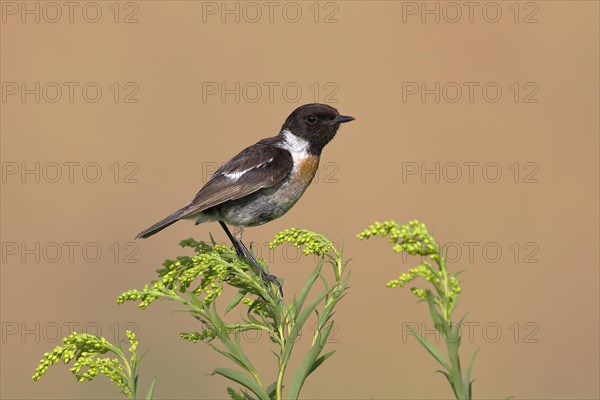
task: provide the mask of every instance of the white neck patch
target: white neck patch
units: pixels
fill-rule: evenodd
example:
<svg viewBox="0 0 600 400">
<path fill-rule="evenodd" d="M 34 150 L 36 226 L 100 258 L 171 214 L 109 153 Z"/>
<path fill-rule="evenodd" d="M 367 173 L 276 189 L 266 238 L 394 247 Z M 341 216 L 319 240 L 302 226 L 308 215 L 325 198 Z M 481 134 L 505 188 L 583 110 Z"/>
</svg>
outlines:
<svg viewBox="0 0 600 400">
<path fill-rule="evenodd" d="M 284 138 L 284 142 L 279 146 L 282 148 L 289 151 L 294 159 L 294 161 L 304 158 L 308 156 L 309 142 L 306 140 L 295 135 L 290 131 L 286 129 L 282 133 Z"/>
</svg>

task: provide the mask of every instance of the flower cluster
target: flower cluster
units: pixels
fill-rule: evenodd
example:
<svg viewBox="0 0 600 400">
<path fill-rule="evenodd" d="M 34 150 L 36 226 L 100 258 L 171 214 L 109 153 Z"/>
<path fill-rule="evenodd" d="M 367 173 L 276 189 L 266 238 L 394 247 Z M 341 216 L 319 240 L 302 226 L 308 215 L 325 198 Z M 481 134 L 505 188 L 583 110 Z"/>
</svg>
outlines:
<svg viewBox="0 0 600 400">
<path fill-rule="evenodd" d="M 129 396 L 130 390 L 128 386 L 128 382 L 125 376 L 125 371 L 118 359 L 106 357 L 105 358 L 91 357 L 80 357 L 74 364 L 70 371 L 76 375 L 78 381 L 91 380 L 96 376 L 101 374 L 104 375 L 117 384 L 117 385 L 126 396 Z M 82 367 L 88 367 L 83 373 L 79 374 Z"/>
<path fill-rule="evenodd" d="M 194 282 L 198 282 L 191 291 L 196 297 L 204 294 L 203 303 L 209 306 L 222 293 L 225 282 L 234 286 L 242 286 L 247 278 L 244 274 L 234 274 L 232 269 L 247 270 L 247 266 L 241 262 L 233 251 L 224 245 L 218 244 L 209 245 L 203 242 L 197 242 L 192 239 L 187 239 L 180 242 L 181 247 L 192 247 L 198 254 L 192 257 L 186 256 L 178 257 L 174 260 L 166 260 L 163 264 L 163 268 L 157 271 L 162 279 L 154 281 L 149 285 L 145 285 L 142 290 L 129 290 L 122 293 L 117 299 L 117 303 L 121 304 L 126 301 L 141 301 L 139 307 L 144 309 L 157 299 L 167 296 L 175 296 L 177 291 L 184 293 L 188 291 Z"/>
<path fill-rule="evenodd" d="M 428 298 L 430 291 L 428 290 L 415 287 L 412 287 L 410 290 L 415 296 L 421 299 L 425 300 Z"/>
<path fill-rule="evenodd" d="M 136 338 L 135 332 L 127 330 L 126 335 L 130 343 L 129 351 L 134 357 L 136 354 L 137 348 L 139 344 L 139 342 Z"/>
<path fill-rule="evenodd" d="M 269 248 L 273 249 L 285 242 L 291 243 L 298 248 L 304 247 L 302 251 L 305 255 L 314 254 L 318 256 L 322 256 L 329 253 L 337 255 L 337 251 L 332 242 L 324 236 L 312 231 L 301 229 L 291 228 L 293 229 L 287 229 L 277 234 L 269 244 Z"/>
<path fill-rule="evenodd" d="M 393 248 L 394 252 L 405 252 L 411 255 L 418 255 L 431 256 L 434 261 L 438 261 L 439 255 L 439 246 L 427 230 L 426 225 L 416 220 L 413 220 L 408 223 L 401 225 L 394 221 L 376 222 L 357 235 L 360 240 L 367 239 L 373 236 L 384 237 L 389 236 L 389 242 L 395 244 Z"/>
<path fill-rule="evenodd" d="M 78 381 L 91 380 L 100 374 L 104 375 L 117 384 L 117 385 L 126 396 L 130 396 L 130 389 L 128 385 L 128 380 L 123 366 L 117 358 L 99 357 L 100 355 L 110 352 L 118 355 L 115 348 L 104 338 L 88 334 L 81 334 L 74 332 L 67 337 L 63 339 L 63 345 L 56 346 L 52 352 L 46 353 L 35 370 L 33 377 L 33 381 L 38 381 L 52 365 L 56 364 L 62 359 L 65 365 L 75 358 L 75 362 L 70 370 L 75 376 Z M 130 350 L 134 358 L 137 345 L 137 341 L 133 332 L 127 330 L 127 336 L 130 340 L 131 346 Z"/>
<path fill-rule="evenodd" d="M 56 346 L 52 352 L 46 353 L 36 369 L 32 379 L 35 381 L 39 380 L 51 366 L 58 363 L 61 358 L 65 364 L 69 363 L 72 359 L 81 357 L 82 353 L 89 354 L 103 354 L 108 351 L 107 342 L 104 338 L 99 338 L 95 336 L 87 334 L 80 334 L 73 332 L 67 337 L 63 339 L 63 345 Z"/>
<path fill-rule="evenodd" d="M 391 288 L 403 287 L 420 276 L 431 283 L 439 296 L 445 299 L 438 304 L 444 303 L 448 311 L 455 307 L 460 288 L 457 276 L 449 276 L 445 266 L 445 260 L 440 251 L 440 247 L 429 233 L 425 225 L 417 220 L 413 220 L 405 224 L 400 224 L 394 221 L 376 222 L 357 235 L 359 239 L 367 239 L 374 236 L 379 237 L 389 237 L 389 242 L 394 244 L 393 250 L 397 252 L 405 252 L 411 255 L 427 256 L 437 264 L 437 268 L 433 267 L 429 262 L 425 262 L 401 274 L 398 279 L 391 280 L 386 285 Z M 420 299 L 427 299 L 432 291 L 415 287 L 411 287 L 411 292 Z"/>
<path fill-rule="evenodd" d="M 143 309 L 150 305 L 153 301 L 163 296 L 158 287 L 158 282 L 154 282 L 153 289 L 150 289 L 148 285 L 145 285 L 142 290 L 133 289 L 125 291 L 118 296 L 117 301 L 118 304 L 122 304 L 126 301 L 141 301 L 138 306 Z"/>
<path fill-rule="evenodd" d="M 202 333 L 196 332 L 192 332 L 190 333 L 186 332 L 182 332 L 180 333 L 180 337 L 184 340 L 191 341 L 189 342 L 195 343 L 208 339 L 209 341 L 215 338 L 216 336 L 215 332 L 207 329 L 203 329 Z"/>
<path fill-rule="evenodd" d="M 386 285 L 389 287 L 398 287 L 396 286 L 404 287 L 408 283 L 412 281 L 418 277 L 422 277 L 426 280 L 438 285 L 440 281 L 436 271 L 428 262 L 424 262 L 418 266 L 410 269 L 406 272 L 402 273 L 399 278 L 391 281 Z"/>
<path fill-rule="evenodd" d="M 453 307 L 456 303 L 457 298 L 461 291 L 461 290 L 458 279 L 454 276 L 449 277 L 449 292 L 447 293 L 450 301 L 453 305 Z"/>
</svg>

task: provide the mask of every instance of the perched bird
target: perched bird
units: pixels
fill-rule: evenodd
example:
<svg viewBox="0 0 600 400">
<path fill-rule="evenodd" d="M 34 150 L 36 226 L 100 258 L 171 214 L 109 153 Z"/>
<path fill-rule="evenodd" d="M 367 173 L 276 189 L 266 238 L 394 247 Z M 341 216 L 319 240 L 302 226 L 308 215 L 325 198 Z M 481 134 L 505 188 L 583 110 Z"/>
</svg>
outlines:
<svg viewBox="0 0 600 400">
<path fill-rule="evenodd" d="M 281 217 L 297 202 L 312 181 L 317 171 L 322 150 L 335 136 L 342 123 L 353 121 L 354 117 L 341 115 L 336 109 L 328 105 L 315 103 L 300 106 L 287 117 L 278 135 L 263 139 L 245 149 L 219 168 L 199 191 L 190 203 L 138 234 L 135 238 L 148 238 L 181 219 L 193 220 L 198 224 L 210 221 L 219 221 L 239 254 L 250 259 L 258 268 L 262 269 L 243 244 L 231 235 L 225 223 L 236 227 L 248 227 L 260 225 Z"/>
</svg>

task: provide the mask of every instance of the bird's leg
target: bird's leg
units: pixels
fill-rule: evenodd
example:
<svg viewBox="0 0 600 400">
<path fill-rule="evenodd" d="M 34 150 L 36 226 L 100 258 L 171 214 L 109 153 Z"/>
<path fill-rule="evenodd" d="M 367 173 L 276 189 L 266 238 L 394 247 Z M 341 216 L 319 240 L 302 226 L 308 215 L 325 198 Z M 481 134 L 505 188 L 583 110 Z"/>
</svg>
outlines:
<svg viewBox="0 0 600 400">
<path fill-rule="evenodd" d="M 246 259 L 260 276 L 265 283 L 274 283 L 278 288 L 282 297 L 283 295 L 282 286 L 277 277 L 273 275 L 267 274 L 252 254 L 246 247 L 241 240 L 239 240 L 232 235 L 225 223 L 219 220 L 219 223 L 232 243 L 235 250 L 239 257 Z"/>
<path fill-rule="evenodd" d="M 240 241 L 241 242 L 243 242 L 243 239 L 244 227 L 240 225 L 239 225 L 235 227 L 233 233 L 234 237 Z"/>
</svg>

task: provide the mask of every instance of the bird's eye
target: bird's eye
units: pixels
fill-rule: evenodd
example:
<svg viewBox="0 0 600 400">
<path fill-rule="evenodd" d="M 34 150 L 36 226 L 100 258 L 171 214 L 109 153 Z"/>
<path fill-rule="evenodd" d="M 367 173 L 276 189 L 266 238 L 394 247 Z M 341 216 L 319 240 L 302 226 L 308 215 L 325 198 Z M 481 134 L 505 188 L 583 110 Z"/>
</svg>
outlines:
<svg viewBox="0 0 600 400">
<path fill-rule="evenodd" d="M 317 121 L 317 117 L 313 115 L 309 115 L 306 119 L 307 121 L 310 125 L 314 125 Z"/>
</svg>

